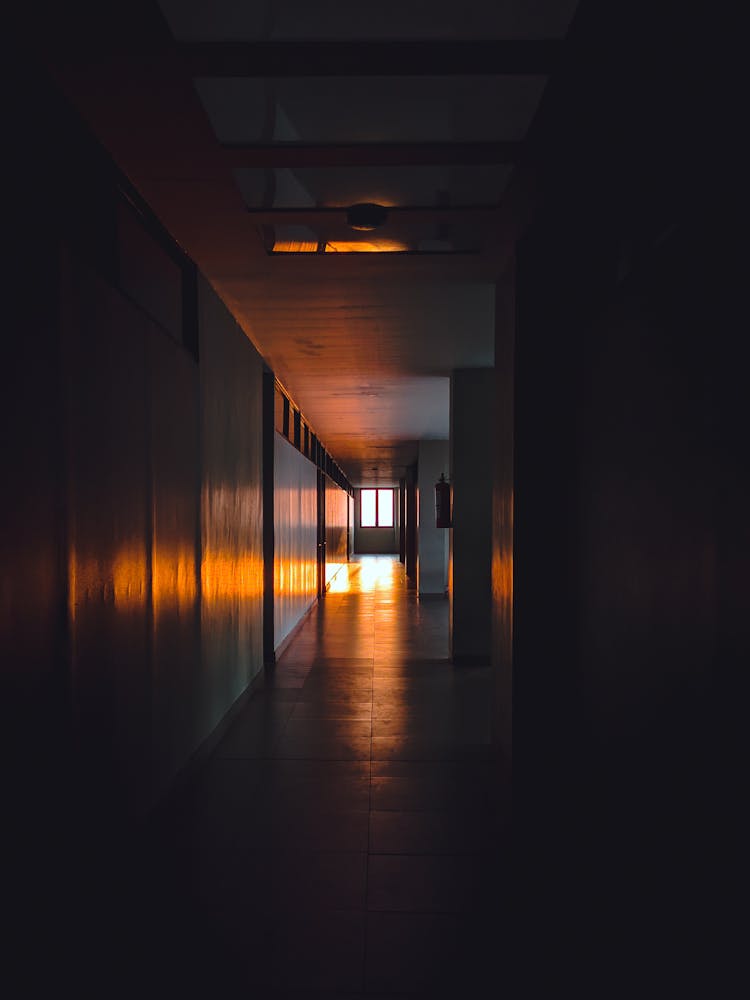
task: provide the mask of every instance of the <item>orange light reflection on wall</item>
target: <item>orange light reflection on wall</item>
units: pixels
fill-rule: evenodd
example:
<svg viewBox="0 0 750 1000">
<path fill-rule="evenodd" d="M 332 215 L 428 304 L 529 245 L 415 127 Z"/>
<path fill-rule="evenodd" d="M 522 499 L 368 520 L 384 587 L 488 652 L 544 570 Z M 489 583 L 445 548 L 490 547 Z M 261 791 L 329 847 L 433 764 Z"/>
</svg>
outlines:
<svg viewBox="0 0 750 1000">
<path fill-rule="evenodd" d="M 124 610 L 135 608 L 146 603 L 147 595 L 147 562 L 145 548 L 134 545 L 120 547 L 113 557 L 81 558 L 72 546 L 68 561 L 68 578 L 69 612 L 71 620 L 75 621 L 77 609 L 85 605 L 108 604 Z"/>
<path fill-rule="evenodd" d="M 263 595 L 263 560 L 250 554 L 240 555 L 230 550 L 214 550 L 208 549 L 204 551 L 201 563 L 201 596 L 208 601 L 255 598 Z"/>
<path fill-rule="evenodd" d="M 74 622 L 77 610 L 85 605 L 109 604 L 120 610 L 132 609 L 147 604 L 148 586 L 148 565 L 145 548 L 122 547 L 112 559 L 81 559 L 73 548 L 68 561 L 69 613 Z M 202 597 L 209 602 L 221 600 L 238 600 L 263 596 L 263 560 L 252 555 L 238 556 L 234 551 L 209 551 L 203 553 L 200 574 Z M 151 570 L 151 596 L 155 614 L 189 606 L 195 601 L 197 594 L 194 554 L 190 547 L 172 549 L 154 548 Z"/>
<path fill-rule="evenodd" d="M 153 550 L 152 573 L 152 596 L 154 611 L 157 615 L 168 608 L 184 609 L 194 603 L 197 591 L 196 570 L 194 551 L 187 547 L 170 549 L 155 544 Z"/>
<path fill-rule="evenodd" d="M 289 595 L 302 596 L 314 593 L 317 585 L 317 565 L 315 561 L 297 560 L 290 562 L 276 558 L 274 562 L 274 593 L 279 594 L 284 593 Z"/>
</svg>

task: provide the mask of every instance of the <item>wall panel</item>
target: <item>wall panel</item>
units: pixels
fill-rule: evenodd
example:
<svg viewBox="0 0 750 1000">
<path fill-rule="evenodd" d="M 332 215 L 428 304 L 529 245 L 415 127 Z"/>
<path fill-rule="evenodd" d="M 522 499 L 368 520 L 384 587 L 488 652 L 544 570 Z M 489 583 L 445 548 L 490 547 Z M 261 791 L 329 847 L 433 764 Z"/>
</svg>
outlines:
<svg viewBox="0 0 750 1000">
<path fill-rule="evenodd" d="M 490 659 L 492 611 L 491 583 L 493 430 L 495 376 L 493 369 L 459 369 L 454 372 L 451 381 L 451 435 L 452 529 L 450 533 L 450 550 L 451 652 L 455 662 L 484 662 Z"/>
<path fill-rule="evenodd" d="M 150 674 L 149 657 L 150 589 L 149 435 L 146 360 L 147 317 L 99 277 L 70 260 L 63 271 L 63 359 L 67 397 L 68 491 L 67 558 L 72 700 L 82 780 L 86 786 L 101 780 L 103 795 L 128 812 L 141 812 L 148 804 L 150 741 Z"/>
<path fill-rule="evenodd" d="M 153 628 L 152 651 L 152 696 L 153 790 L 156 797 L 192 753 L 203 736 L 198 728 L 200 679 L 199 441 L 199 377 L 196 362 L 160 329 L 151 326 L 148 337 L 149 386 L 151 419 L 152 606 Z"/>
<path fill-rule="evenodd" d="M 262 518 L 262 361 L 215 292 L 203 278 L 199 281 L 201 469 L 201 639 L 203 664 L 197 704 L 196 733 L 209 734 L 262 667 L 263 559 Z"/>
<path fill-rule="evenodd" d="M 317 598 L 317 468 L 290 443 L 277 433 L 274 444 L 274 644 L 277 649 Z"/>
<path fill-rule="evenodd" d="M 328 585 L 347 560 L 347 541 L 348 495 L 326 476 L 325 483 L 326 498 L 325 502 L 326 524 L 326 585 Z"/>
</svg>

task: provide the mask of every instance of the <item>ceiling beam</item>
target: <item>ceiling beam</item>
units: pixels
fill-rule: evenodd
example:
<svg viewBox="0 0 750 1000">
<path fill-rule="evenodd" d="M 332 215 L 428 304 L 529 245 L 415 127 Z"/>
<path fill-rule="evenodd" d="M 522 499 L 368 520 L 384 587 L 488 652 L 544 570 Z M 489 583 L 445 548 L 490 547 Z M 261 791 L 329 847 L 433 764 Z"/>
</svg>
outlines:
<svg viewBox="0 0 750 1000">
<path fill-rule="evenodd" d="M 555 68 L 563 44 L 558 40 L 395 41 L 314 41 L 202 42 L 179 43 L 179 49 L 190 73 L 195 77 L 220 77 L 395 76 L 548 75 Z"/>
<path fill-rule="evenodd" d="M 385 225 L 390 221 L 401 223 L 456 221 L 462 218 L 475 219 L 481 216 L 496 216 L 500 211 L 500 206 L 496 204 L 446 206 L 396 206 L 387 208 L 388 217 Z M 347 207 L 300 207 L 298 208 L 246 208 L 249 214 L 258 225 L 292 224 L 296 223 L 310 224 L 340 221 L 346 224 Z"/>
<path fill-rule="evenodd" d="M 431 166 L 435 165 L 466 166 L 516 163 L 521 157 L 522 143 L 511 141 L 488 142 L 350 143 L 309 144 L 303 143 L 275 143 L 265 144 L 223 143 L 233 167 L 343 167 L 370 166 Z"/>
</svg>

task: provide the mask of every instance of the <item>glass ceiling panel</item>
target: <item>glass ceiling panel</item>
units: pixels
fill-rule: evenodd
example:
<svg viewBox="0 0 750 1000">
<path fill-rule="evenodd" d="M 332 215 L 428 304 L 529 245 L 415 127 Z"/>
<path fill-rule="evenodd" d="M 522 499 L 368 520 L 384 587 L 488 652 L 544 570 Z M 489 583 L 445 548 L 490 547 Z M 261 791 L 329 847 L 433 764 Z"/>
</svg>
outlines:
<svg viewBox="0 0 750 1000">
<path fill-rule="evenodd" d="M 564 35 L 577 5 L 577 0 L 513 0 L 501 3 L 489 3 L 485 0 L 429 0 L 380 0 L 375 4 L 345 0 L 267 0 L 263 2 L 240 2 L 232 0 L 158 0 L 174 36 L 182 40 L 332 39 L 453 38 L 556 38 Z"/>
<path fill-rule="evenodd" d="M 547 78 L 542 76 L 418 77 L 310 77 L 277 79 L 199 78 L 194 84 L 220 142 L 247 143 L 264 141 L 341 142 L 517 141 L 523 138 L 538 106 Z"/>
</svg>

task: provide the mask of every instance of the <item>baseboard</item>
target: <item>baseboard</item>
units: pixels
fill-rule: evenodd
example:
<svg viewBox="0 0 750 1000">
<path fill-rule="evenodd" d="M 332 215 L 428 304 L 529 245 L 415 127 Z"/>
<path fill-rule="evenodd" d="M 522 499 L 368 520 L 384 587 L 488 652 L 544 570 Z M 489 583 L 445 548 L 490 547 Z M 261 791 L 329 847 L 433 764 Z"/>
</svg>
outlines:
<svg viewBox="0 0 750 1000">
<path fill-rule="evenodd" d="M 312 611 L 317 605 L 319 598 L 316 596 L 310 606 L 288 634 L 274 650 L 274 663 L 269 666 L 273 666 L 277 660 L 286 650 L 291 644 L 297 636 L 303 625 Z"/>
<path fill-rule="evenodd" d="M 261 669 L 227 711 L 215 727 L 193 752 L 171 780 L 165 790 L 153 804 L 147 818 L 151 822 L 161 814 L 168 811 L 171 805 L 179 795 L 191 782 L 197 773 L 210 757 L 255 692 L 263 686 L 265 670 Z"/>
</svg>

